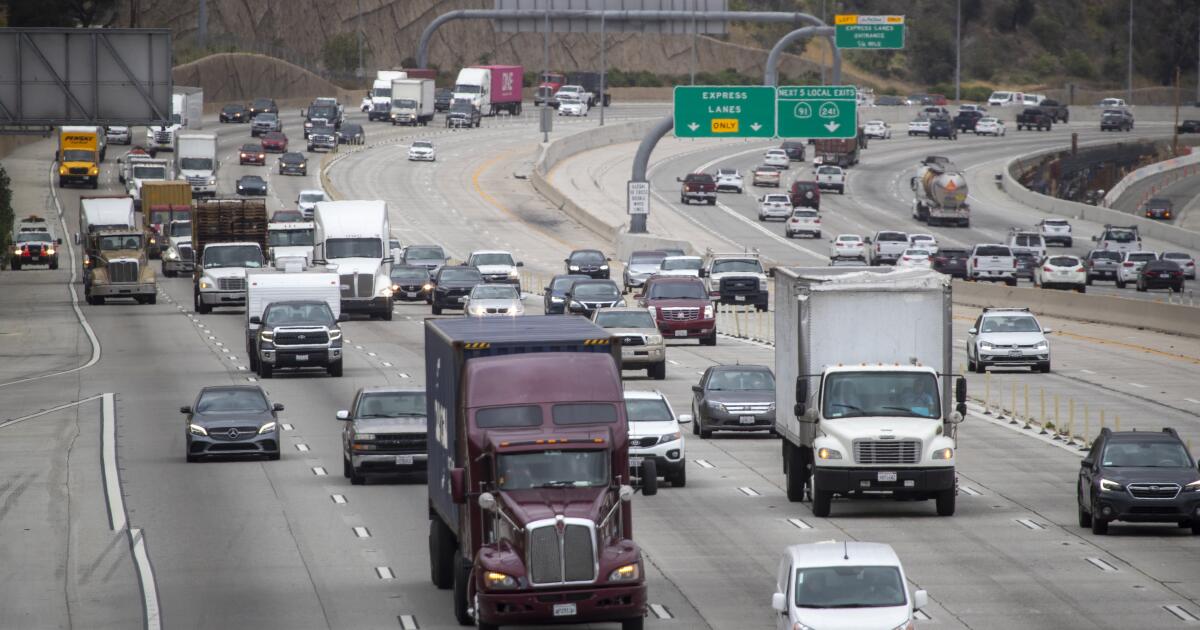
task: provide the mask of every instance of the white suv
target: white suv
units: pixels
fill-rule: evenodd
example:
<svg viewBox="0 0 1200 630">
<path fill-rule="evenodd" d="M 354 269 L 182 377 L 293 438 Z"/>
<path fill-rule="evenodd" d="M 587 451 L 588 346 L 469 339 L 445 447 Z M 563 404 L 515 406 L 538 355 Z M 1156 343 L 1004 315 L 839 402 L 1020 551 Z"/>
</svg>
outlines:
<svg viewBox="0 0 1200 630">
<path fill-rule="evenodd" d="M 984 374 L 988 366 L 1029 366 L 1031 370 L 1046 373 L 1051 371 L 1050 349 L 1045 335 L 1051 333 L 1052 329 L 1044 329 L 1028 308 L 1000 308 L 986 307 L 968 331 L 966 349 L 969 370 Z"/>
<path fill-rule="evenodd" d="M 1039 260 L 1046 256 L 1046 243 L 1040 232 L 1029 231 L 1012 228 L 1009 233 L 1007 243 L 1010 248 L 1015 251 L 1022 250 L 1032 252 L 1035 258 Z"/>
<path fill-rule="evenodd" d="M 1116 286 L 1123 289 L 1127 283 L 1136 283 L 1141 268 L 1148 262 L 1156 260 L 1160 257 L 1156 252 L 1148 251 L 1128 251 L 1123 253 L 1122 260 L 1117 268 L 1116 279 Z"/>
<path fill-rule="evenodd" d="M 1048 244 L 1056 242 L 1068 248 L 1072 247 L 1073 241 L 1072 232 L 1072 228 L 1068 220 L 1064 219 L 1050 218 L 1044 218 L 1037 225 L 1044 242 Z"/>
<path fill-rule="evenodd" d="M 630 431 L 629 456 L 630 468 L 641 467 L 646 474 L 652 471 L 656 477 L 661 477 L 675 487 L 683 487 L 686 483 L 686 462 L 682 424 L 692 423 L 692 417 L 687 414 L 677 416 L 664 395 L 657 391 L 628 391 L 624 394 Z"/>
</svg>

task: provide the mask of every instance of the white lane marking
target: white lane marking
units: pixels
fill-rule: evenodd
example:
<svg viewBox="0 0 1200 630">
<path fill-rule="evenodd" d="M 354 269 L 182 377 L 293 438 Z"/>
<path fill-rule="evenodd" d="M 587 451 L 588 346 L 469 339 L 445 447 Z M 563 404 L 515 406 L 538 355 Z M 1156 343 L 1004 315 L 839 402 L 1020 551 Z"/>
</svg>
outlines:
<svg viewBox="0 0 1200 630">
<path fill-rule="evenodd" d="M 1139 389 L 1144 389 L 1148 387 L 1145 385 L 1134 382 L 1131 382 L 1128 384 Z"/>
<path fill-rule="evenodd" d="M 307 452 L 310 450 L 308 446 L 308 445 L 301 443 L 295 445 L 295 447 L 298 451 L 303 452 Z"/>
<path fill-rule="evenodd" d="M 363 350 L 363 346 L 361 345 L 357 345 L 354 347 L 358 350 Z"/>
<path fill-rule="evenodd" d="M 790 518 L 786 520 L 790 523 L 790 524 L 799 529 L 814 529 L 811 525 L 801 519 L 797 518 Z"/>
<path fill-rule="evenodd" d="M 329 473 L 321 466 L 311 468 L 315 476 L 325 476 Z"/>
<path fill-rule="evenodd" d="M 399 620 L 402 630 L 419 630 L 419 625 L 414 615 L 399 615 Z"/>
<path fill-rule="evenodd" d="M 357 538 L 367 538 L 371 537 L 369 530 L 363 526 L 356 526 L 352 528 Z"/>
<path fill-rule="evenodd" d="M 385 580 L 389 580 L 394 579 L 394 575 L 391 569 L 385 566 L 375 567 L 375 571 L 379 579 Z"/>
<path fill-rule="evenodd" d="M 676 366 L 680 365 L 680 363 L 674 360 L 669 359 L 666 361 L 671 364 Z"/>
<path fill-rule="evenodd" d="M 367 352 L 368 356 L 372 357 L 376 357 L 378 355 L 374 352 Z"/>
<path fill-rule="evenodd" d="M 228 353 L 231 351 L 227 348 L 222 348 L 222 352 Z"/>
<path fill-rule="evenodd" d="M 703 468 L 710 469 L 717 467 L 703 458 L 694 460 L 696 464 Z"/>
<path fill-rule="evenodd" d="M 247 381 L 250 382 L 257 382 L 258 379 L 254 377 L 247 377 Z"/>
<path fill-rule="evenodd" d="M 1195 404 L 1200 404 L 1200 400 L 1196 400 L 1191 398 L 1184 398 L 1185 401 Z"/>
<path fill-rule="evenodd" d="M 101 440 L 102 472 L 110 520 L 111 530 L 118 531 L 125 529 L 127 523 L 125 507 L 121 491 L 116 460 L 115 413 L 115 397 L 113 393 L 104 393 L 102 397 L 102 423 Z"/>
<path fill-rule="evenodd" d="M 673 619 L 673 616 L 667 608 L 660 604 L 650 604 L 649 607 L 656 617 L 661 620 Z"/>
<path fill-rule="evenodd" d="M 981 496 L 982 493 L 970 486 L 966 485 L 961 485 L 959 488 L 963 493 L 972 496 Z"/>
<path fill-rule="evenodd" d="M 248 369 L 244 366 L 240 366 L 240 365 L 235 368 L 239 371 L 245 371 Z"/>
<path fill-rule="evenodd" d="M 340 505 L 344 505 L 348 503 L 344 495 L 338 494 L 334 494 L 330 496 L 334 503 Z"/>
<path fill-rule="evenodd" d="M 161 612 L 158 598 L 156 581 L 152 565 L 149 560 L 144 537 L 140 528 L 130 528 L 128 532 L 143 597 L 143 602 L 146 630 L 158 630 L 162 628 L 161 617 Z"/>
<path fill-rule="evenodd" d="M 1044 529 L 1043 526 L 1033 521 L 1032 519 L 1025 518 L 1023 519 L 1015 519 L 1016 522 L 1026 527 L 1031 530 L 1040 530 Z"/>
<path fill-rule="evenodd" d="M 747 496 L 754 497 L 758 497 L 762 495 L 750 487 L 739 487 L 738 490 Z"/>
<path fill-rule="evenodd" d="M 398 373 L 398 374 L 401 378 L 405 378 L 406 379 L 411 377 L 408 374 L 404 373 L 400 372 L 402 373 Z"/>
<path fill-rule="evenodd" d="M 224 346 L 223 342 L 217 341 L 216 340 L 215 345 L 219 347 L 223 347 Z M 210 336 L 210 339 L 215 339 L 215 337 Z"/>
<path fill-rule="evenodd" d="M 0 429 L 37 417 L 75 406 L 101 398 L 103 395 L 95 395 L 95 396 L 64 404 L 17 418 L 0 423 Z"/>
<path fill-rule="evenodd" d="M 1093 375 L 1097 373 L 1093 371 L 1086 369 L 1081 369 L 1080 372 Z"/>
<path fill-rule="evenodd" d="M 1191 612 L 1179 605 L 1164 605 L 1163 608 L 1184 622 L 1193 622 L 1200 621 L 1200 619 L 1191 613 Z"/>
<path fill-rule="evenodd" d="M 284 431 L 290 431 L 294 430 L 294 426 L 292 424 L 284 423 L 281 425 Z"/>
<path fill-rule="evenodd" d="M 1119 572 L 1118 568 L 1104 560 L 1100 558 L 1093 557 L 1089 557 L 1085 560 L 1103 572 Z"/>
<path fill-rule="evenodd" d="M 386 362 L 382 362 L 382 366 L 385 367 L 392 367 L 393 364 L 385 361 Z"/>
</svg>

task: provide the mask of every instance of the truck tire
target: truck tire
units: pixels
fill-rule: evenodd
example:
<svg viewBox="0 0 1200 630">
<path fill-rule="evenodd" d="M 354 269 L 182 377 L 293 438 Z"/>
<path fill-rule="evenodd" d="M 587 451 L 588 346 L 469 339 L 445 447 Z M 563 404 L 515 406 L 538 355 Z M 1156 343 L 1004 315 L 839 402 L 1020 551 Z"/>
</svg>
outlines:
<svg viewBox="0 0 1200 630">
<path fill-rule="evenodd" d="M 429 544 L 430 559 L 431 581 L 438 589 L 445 590 L 452 588 L 454 584 L 454 561 L 457 556 L 457 543 L 454 535 L 438 516 L 433 515 L 430 521 Z"/>
<path fill-rule="evenodd" d="M 157 303 L 157 294 L 152 294 L 146 298 L 144 303 L 153 305 Z"/>
<path fill-rule="evenodd" d="M 259 370 L 259 377 L 262 379 L 269 379 L 273 378 L 273 368 L 270 364 L 260 363 Z"/>
<path fill-rule="evenodd" d="M 657 380 L 664 380 L 666 376 L 666 362 L 662 362 L 651 366 L 647 369 L 648 377 Z"/>
<path fill-rule="evenodd" d="M 952 488 L 939 491 L 936 496 L 936 511 L 939 516 L 951 516 L 954 514 L 956 505 L 956 488 Z"/>
<path fill-rule="evenodd" d="M 474 618 L 469 611 L 468 599 L 469 583 L 471 572 L 471 566 L 466 564 L 461 554 L 461 550 L 454 551 L 453 565 L 454 569 L 453 574 L 453 606 L 456 619 L 461 626 L 474 625 Z"/>
<path fill-rule="evenodd" d="M 194 297 L 194 310 L 199 314 L 207 314 L 211 312 L 211 306 L 203 303 L 200 299 L 198 293 Z"/>
<path fill-rule="evenodd" d="M 815 517 L 825 518 L 829 516 L 831 511 L 831 507 L 833 492 L 821 490 L 815 486 L 815 475 L 813 475 L 810 481 L 810 488 L 812 500 L 811 511 Z"/>
<path fill-rule="evenodd" d="M 332 377 L 343 377 L 343 360 L 339 360 L 334 363 L 330 364 L 327 369 L 328 374 Z"/>
<path fill-rule="evenodd" d="M 672 487 L 679 488 L 686 486 L 686 481 L 687 471 L 686 460 L 680 462 L 680 464 L 677 470 L 665 477 L 671 484 Z"/>
<path fill-rule="evenodd" d="M 792 502 L 802 502 L 804 498 L 805 486 L 808 480 L 809 473 L 805 455 L 806 450 L 787 442 L 786 437 L 783 443 L 786 473 L 786 486 L 787 498 Z"/>
<path fill-rule="evenodd" d="M 708 337 L 702 338 L 700 340 L 700 345 L 705 346 L 717 346 L 717 336 L 715 332 Z"/>
<path fill-rule="evenodd" d="M 15 271 L 19 271 L 21 269 L 21 265 L 20 261 L 15 258 L 10 260 L 10 264 L 11 270 Z"/>
<path fill-rule="evenodd" d="M 644 460 L 640 470 L 642 487 L 642 494 L 645 496 L 653 496 L 657 494 L 658 488 L 658 479 L 657 462 L 653 459 L 648 459 Z"/>
<path fill-rule="evenodd" d="M 622 630 L 643 630 L 644 626 L 644 617 L 637 617 L 631 619 L 621 620 L 621 626 Z"/>
<path fill-rule="evenodd" d="M 433 316 L 434 315 L 441 315 L 442 313 L 442 308 L 435 303 L 433 303 L 431 308 Z"/>
</svg>

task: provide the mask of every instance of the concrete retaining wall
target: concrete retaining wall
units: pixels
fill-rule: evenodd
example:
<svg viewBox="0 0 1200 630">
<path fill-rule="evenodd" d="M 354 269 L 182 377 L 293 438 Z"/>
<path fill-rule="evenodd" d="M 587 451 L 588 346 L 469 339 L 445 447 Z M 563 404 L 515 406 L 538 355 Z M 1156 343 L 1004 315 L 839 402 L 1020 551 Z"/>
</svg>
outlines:
<svg viewBox="0 0 1200 630">
<path fill-rule="evenodd" d="M 1191 154 L 1162 161 L 1136 170 L 1128 174 L 1111 189 L 1106 194 L 1101 203 L 1106 207 L 1111 207 L 1124 193 L 1130 186 L 1150 177 L 1200 164 L 1200 151 L 1193 151 Z"/>
</svg>

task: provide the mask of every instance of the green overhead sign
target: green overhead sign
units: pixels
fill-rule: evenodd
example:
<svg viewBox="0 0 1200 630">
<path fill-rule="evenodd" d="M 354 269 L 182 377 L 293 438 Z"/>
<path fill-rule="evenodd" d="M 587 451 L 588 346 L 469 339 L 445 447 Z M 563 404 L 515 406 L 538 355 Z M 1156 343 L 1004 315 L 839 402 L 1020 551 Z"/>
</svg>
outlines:
<svg viewBox="0 0 1200 630">
<path fill-rule="evenodd" d="M 776 136 L 775 88 L 770 86 L 676 86 L 673 91 L 674 135 L 680 138 L 708 138 L 717 137 L 740 138 L 771 138 Z"/>
<path fill-rule="evenodd" d="M 905 18 L 901 15 L 835 15 L 835 42 L 838 49 L 860 49 L 893 50 L 904 48 L 905 30 Z"/>
<path fill-rule="evenodd" d="M 778 126 L 778 136 L 786 138 L 814 138 L 818 139 L 841 138 L 854 138 L 857 134 L 857 91 L 855 86 L 782 86 L 777 88 Z"/>
</svg>

